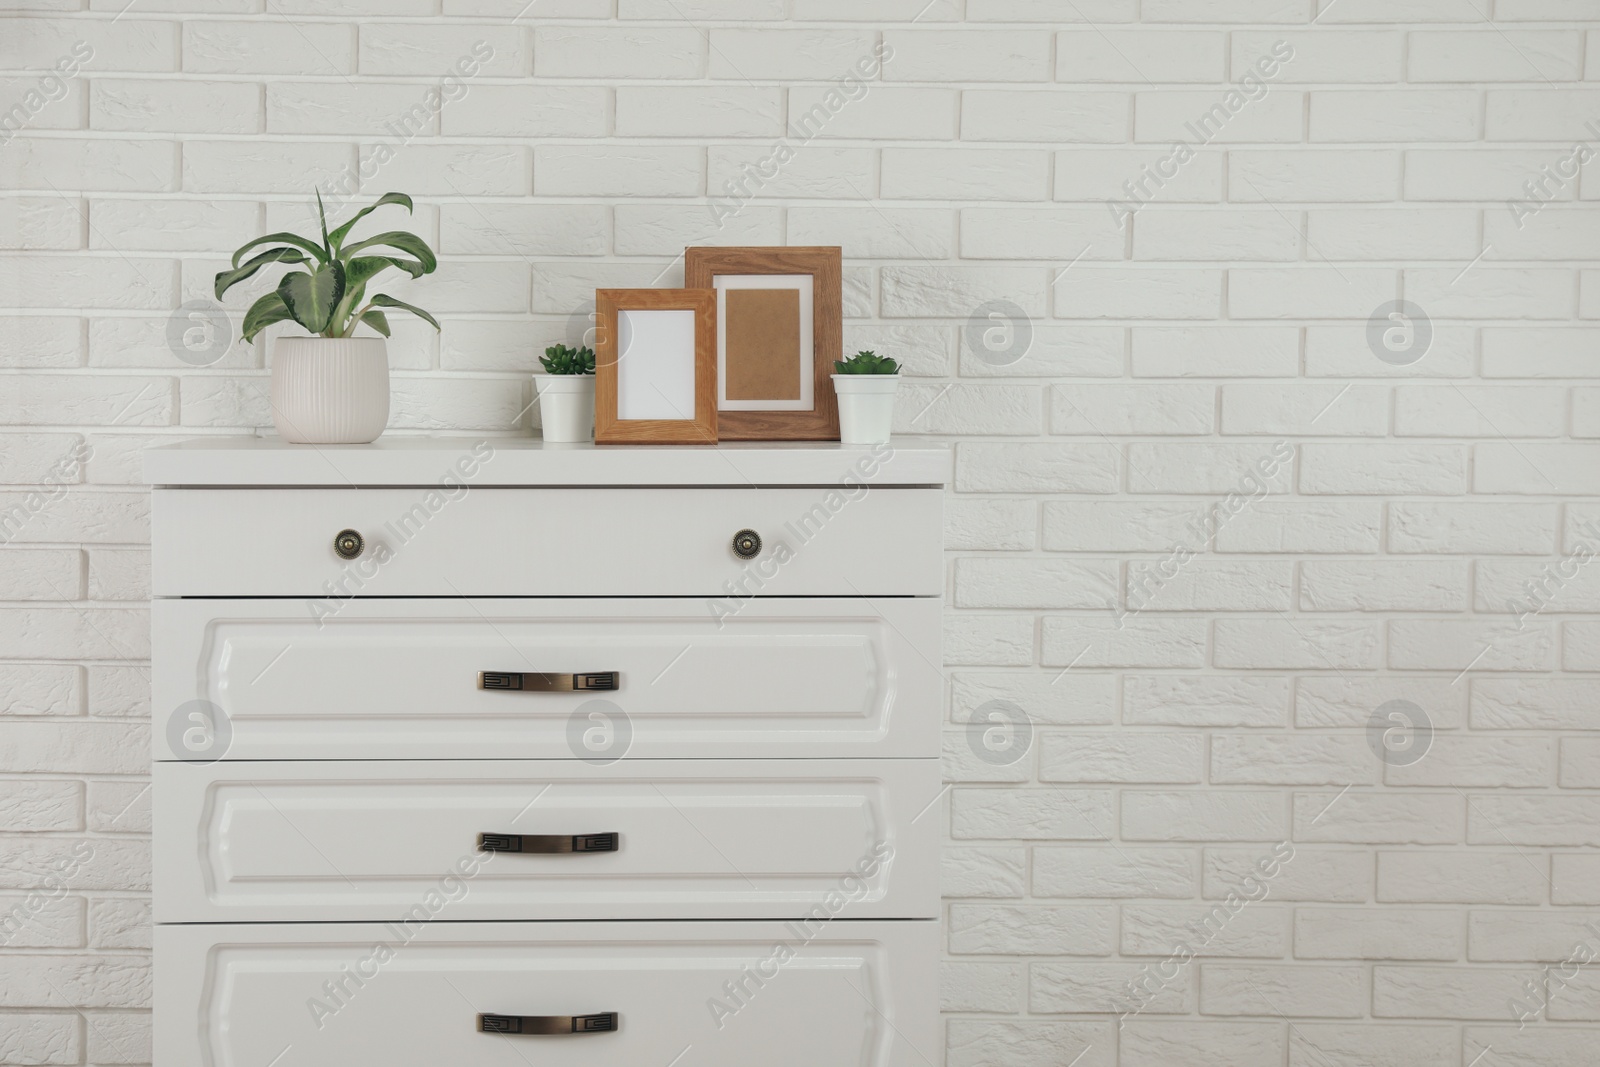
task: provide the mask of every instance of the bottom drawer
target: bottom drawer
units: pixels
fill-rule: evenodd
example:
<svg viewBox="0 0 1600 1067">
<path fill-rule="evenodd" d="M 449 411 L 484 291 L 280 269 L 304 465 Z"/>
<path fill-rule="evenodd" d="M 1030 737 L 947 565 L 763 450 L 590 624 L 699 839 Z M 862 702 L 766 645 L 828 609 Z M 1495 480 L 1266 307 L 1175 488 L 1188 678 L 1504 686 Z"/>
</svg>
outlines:
<svg viewBox="0 0 1600 1067">
<path fill-rule="evenodd" d="M 157 926 L 155 930 L 155 1063 L 165 1067 L 349 1067 L 353 1064 L 422 1067 L 457 1064 L 557 1067 L 922 1067 L 938 1063 L 937 921 L 847 921 L 805 926 L 797 921 L 486 923 L 437 922 L 408 932 L 389 924 L 286 924 Z M 557 1035 L 528 1033 L 543 1028 L 566 1029 Z"/>
</svg>

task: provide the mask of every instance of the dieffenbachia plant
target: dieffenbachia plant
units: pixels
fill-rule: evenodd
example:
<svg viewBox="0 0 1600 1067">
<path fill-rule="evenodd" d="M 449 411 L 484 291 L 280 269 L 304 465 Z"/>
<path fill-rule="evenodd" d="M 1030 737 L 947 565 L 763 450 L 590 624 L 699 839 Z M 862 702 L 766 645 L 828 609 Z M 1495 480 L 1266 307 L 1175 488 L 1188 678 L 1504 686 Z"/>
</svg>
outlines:
<svg viewBox="0 0 1600 1067">
<path fill-rule="evenodd" d="M 391 231 L 345 246 L 345 242 L 356 223 L 380 206 L 399 205 L 413 211 L 412 199 L 403 193 L 389 192 L 330 233 L 321 199 L 317 194 L 322 243 L 287 232 L 274 233 L 249 242 L 234 253 L 231 269 L 216 274 L 214 290 L 219 301 L 228 289 L 272 264 L 303 266 L 284 275 L 275 290 L 259 298 L 247 311 L 242 326 L 243 341 L 250 342 L 265 326 L 291 319 L 313 335 L 331 338 L 351 337 L 363 322 L 385 338 L 391 335 L 385 308 L 402 309 L 420 317 L 439 329 L 439 323 L 425 310 L 381 293 L 366 298 L 367 285 L 381 272 L 392 267 L 406 272 L 414 279 L 435 271 L 438 259 L 422 239 L 406 231 Z M 245 260 L 246 253 L 265 245 L 272 246 Z"/>
</svg>

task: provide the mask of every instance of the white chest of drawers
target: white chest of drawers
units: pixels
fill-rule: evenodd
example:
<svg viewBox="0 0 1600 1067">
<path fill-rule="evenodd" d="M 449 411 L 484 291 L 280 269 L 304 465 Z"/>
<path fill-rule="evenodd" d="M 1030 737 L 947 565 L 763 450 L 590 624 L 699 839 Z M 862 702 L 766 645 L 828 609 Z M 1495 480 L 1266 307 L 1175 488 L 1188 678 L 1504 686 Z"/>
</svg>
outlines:
<svg viewBox="0 0 1600 1067">
<path fill-rule="evenodd" d="M 949 461 L 943 450 L 803 445 L 604 449 L 465 439 L 398 439 L 367 446 L 313 449 L 252 440 L 199 441 L 152 450 L 154 590 L 156 1063 L 166 1067 L 435 1067 L 439 1064 L 688 1067 L 908 1067 L 942 1063 L 937 1017 L 941 549 L 940 499 Z"/>
</svg>

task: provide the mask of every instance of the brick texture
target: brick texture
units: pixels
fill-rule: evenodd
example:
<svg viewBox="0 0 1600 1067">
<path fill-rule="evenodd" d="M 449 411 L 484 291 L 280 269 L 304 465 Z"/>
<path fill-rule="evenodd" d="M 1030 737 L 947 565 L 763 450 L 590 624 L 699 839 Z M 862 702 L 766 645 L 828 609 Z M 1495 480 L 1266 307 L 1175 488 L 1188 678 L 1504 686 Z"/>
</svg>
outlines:
<svg viewBox="0 0 1600 1067">
<path fill-rule="evenodd" d="M 440 314 L 444 333 L 408 329 L 394 340 L 396 433 L 529 434 L 526 381 L 544 344 L 579 339 L 596 285 L 674 284 L 684 244 L 843 244 L 846 345 L 892 353 L 907 366 L 898 431 L 953 446 L 945 661 L 952 668 L 944 1004 L 948 1066 L 1444 1067 L 1591 1064 L 1600 1026 L 1593 963 L 1558 985 L 1555 968 L 1585 942 L 1599 953 L 1600 717 L 1600 410 L 1600 170 L 1600 9 L 1577 0 L 388 0 L 0 0 L 0 914 L 28 913 L 0 942 L 0 1064 L 132 1064 L 149 1060 L 148 509 L 137 479 L 140 449 L 184 436 L 264 431 L 268 346 L 241 346 L 198 368 L 167 347 L 168 321 L 260 227 L 305 226 L 314 182 L 343 205 L 393 188 L 412 192 L 443 267 L 405 294 Z M 1032 743 L 1005 767 L 967 752 L 966 716 L 995 698 L 1019 704 L 1034 722 Z M 30 898 L 85 843 L 64 894 Z"/>
</svg>

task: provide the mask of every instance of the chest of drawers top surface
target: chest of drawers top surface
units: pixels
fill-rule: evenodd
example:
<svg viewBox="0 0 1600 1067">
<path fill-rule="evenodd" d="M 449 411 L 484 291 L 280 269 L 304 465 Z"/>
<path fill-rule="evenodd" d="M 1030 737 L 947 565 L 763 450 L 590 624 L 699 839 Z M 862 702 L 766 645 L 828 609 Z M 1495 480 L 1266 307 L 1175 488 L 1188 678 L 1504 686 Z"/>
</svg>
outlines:
<svg viewBox="0 0 1600 1067">
<path fill-rule="evenodd" d="M 551 444 L 532 438 L 438 437 L 388 437 L 367 445 L 317 446 L 291 445 L 274 438 L 221 437 L 194 439 L 145 451 L 145 481 L 153 486 L 366 487 L 429 485 L 448 477 L 467 477 L 474 486 L 821 486 L 858 480 L 874 486 L 941 486 L 949 481 L 950 452 L 940 447 L 900 445 L 850 446 L 827 442 L 746 442 L 704 446 L 610 446 Z M 463 465 L 473 469 L 470 477 L 459 473 Z"/>
</svg>

